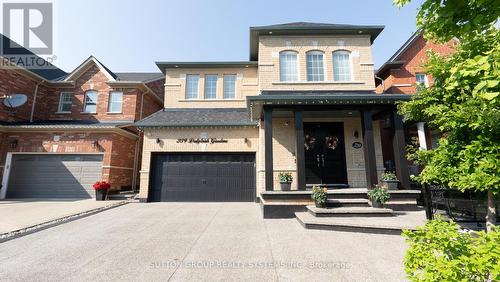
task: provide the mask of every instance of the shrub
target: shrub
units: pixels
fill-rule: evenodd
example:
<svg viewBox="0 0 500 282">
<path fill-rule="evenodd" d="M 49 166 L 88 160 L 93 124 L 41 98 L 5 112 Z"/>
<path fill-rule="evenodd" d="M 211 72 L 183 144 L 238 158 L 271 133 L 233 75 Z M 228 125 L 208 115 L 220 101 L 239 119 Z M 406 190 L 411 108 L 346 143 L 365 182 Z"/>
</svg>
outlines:
<svg viewBox="0 0 500 282">
<path fill-rule="evenodd" d="M 325 204 L 327 200 L 328 195 L 327 193 L 328 191 L 326 187 L 324 188 L 319 187 L 321 186 L 314 186 L 312 190 L 311 198 L 317 203 L 321 204 Z"/>
<path fill-rule="evenodd" d="M 406 253 L 404 261 L 405 271 L 411 281 L 500 281 L 500 233 L 496 227 L 487 233 L 482 231 L 472 233 L 462 232 L 456 223 L 439 219 L 427 221 L 425 226 L 419 228 L 415 231 L 404 230 L 403 235 L 409 244 L 409 248 Z"/>
<path fill-rule="evenodd" d="M 292 175 L 290 174 L 292 173 L 286 172 L 281 172 L 283 173 L 279 173 L 279 178 L 280 182 L 282 182 L 291 183 L 293 179 Z"/>
<path fill-rule="evenodd" d="M 382 175 L 382 180 L 385 181 L 389 180 L 390 181 L 397 181 L 398 179 L 395 173 L 391 172 L 384 172 Z"/>
<path fill-rule="evenodd" d="M 94 191 L 95 190 L 107 190 L 111 188 L 109 187 L 111 187 L 109 183 L 105 181 L 98 181 L 93 184 Z"/>
<path fill-rule="evenodd" d="M 386 187 L 378 185 L 375 185 L 375 187 L 373 189 L 369 190 L 367 194 L 369 199 L 372 201 L 374 201 L 378 202 L 382 204 L 385 204 L 386 201 L 390 199 L 390 195 L 388 192 Z"/>
</svg>

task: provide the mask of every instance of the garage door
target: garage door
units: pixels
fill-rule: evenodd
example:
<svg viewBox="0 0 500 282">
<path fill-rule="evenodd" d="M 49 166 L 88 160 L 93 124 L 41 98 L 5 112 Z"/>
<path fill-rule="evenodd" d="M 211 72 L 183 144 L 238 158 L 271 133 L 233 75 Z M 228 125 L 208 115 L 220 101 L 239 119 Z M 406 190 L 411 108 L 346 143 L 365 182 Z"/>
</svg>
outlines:
<svg viewBox="0 0 500 282">
<path fill-rule="evenodd" d="M 95 196 L 95 192 L 93 191 L 92 184 L 102 178 L 102 155 L 80 155 L 74 154 L 68 155 L 36 154 L 30 155 L 20 154 L 18 155 L 14 154 L 12 158 L 7 195 L 8 198 L 90 198 Z"/>
<path fill-rule="evenodd" d="M 226 202 L 255 201 L 255 154 L 218 154 L 154 154 L 152 157 L 151 181 L 149 201 Z"/>
</svg>

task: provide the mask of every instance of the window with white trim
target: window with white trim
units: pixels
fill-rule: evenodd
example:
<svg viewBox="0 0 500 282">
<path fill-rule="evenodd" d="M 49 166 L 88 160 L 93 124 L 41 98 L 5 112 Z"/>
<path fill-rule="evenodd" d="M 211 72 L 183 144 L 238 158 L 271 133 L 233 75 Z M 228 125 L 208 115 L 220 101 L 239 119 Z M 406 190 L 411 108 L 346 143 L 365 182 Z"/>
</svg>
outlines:
<svg viewBox="0 0 500 282">
<path fill-rule="evenodd" d="M 217 85 L 218 75 L 207 75 L 205 76 L 205 80 L 204 91 L 205 99 L 216 99 L 217 97 Z"/>
<path fill-rule="evenodd" d="M 71 112 L 72 104 L 73 93 L 69 92 L 61 92 L 60 94 L 60 98 L 59 103 L 58 112 Z"/>
<path fill-rule="evenodd" d="M 322 52 L 318 51 L 310 51 L 306 53 L 307 73 L 307 80 L 310 81 L 324 81 L 324 66 L 323 59 L 324 55 Z"/>
<path fill-rule="evenodd" d="M 297 52 L 291 51 L 284 51 L 280 53 L 280 81 L 297 81 L 298 79 L 298 71 L 297 56 Z"/>
<path fill-rule="evenodd" d="M 195 74 L 189 74 L 191 75 L 186 75 L 186 99 L 197 99 L 198 97 L 199 79 L 199 75 Z"/>
<path fill-rule="evenodd" d="M 224 90 L 223 95 L 224 99 L 235 99 L 236 95 L 236 75 L 224 75 Z"/>
<path fill-rule="evenodd" d="M 122 112 L 123 96 L 123 92 L 119 91 L 111 91 L 109 95 L 109 99 L 108 112 L 115 113 L 120 113 Z"/>
<path fill-rule="evenodd" d="M 416 73 L 416 83 L 417 91 L 419 91 L 424 88 L 427 88 L 429 85 L 427 77 L 425 73 Z"/>
<path fill-rule="evenodd" d="M 351 79 L 351 70 L 350 53 L 347 51 L 336 51 L 332 53 L 333 63 L 333 75 L 334 81 L 350 81 Z"/>
<path fill-rule="evenodd" d="M 96 113 L 97 107 L 98 92 L 93 90 L 92 90 L 85 92 L 84 107 L 83 112 L 90 113 Z"/>
</svg>

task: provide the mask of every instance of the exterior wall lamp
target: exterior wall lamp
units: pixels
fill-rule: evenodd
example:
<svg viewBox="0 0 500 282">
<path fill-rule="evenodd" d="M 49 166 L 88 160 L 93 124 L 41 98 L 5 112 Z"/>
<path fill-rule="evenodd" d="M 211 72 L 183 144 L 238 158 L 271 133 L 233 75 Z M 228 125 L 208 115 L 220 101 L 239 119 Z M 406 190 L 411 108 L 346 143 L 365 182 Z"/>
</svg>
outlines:
<svg viewBox="0 0 500 282">
<path fill-rule="evenodd" d="M 91 145 L 92 148 L 95 148 L 99 146 L 98 140 L 96 140 L 92 142 Z"/>
<path fill-rule="evenodd" d="M 359 133 L 358 130 L 355 130 L 353 135 L 356 139 L 357 138 L 359 137 Z"/>
<path fill-rule="evenodd" d="M 12 140 L 10 143 L 10 147 L 13 149 L 17 148 L 18 144 L 18 140 L 16 139 Z"/>
<path fill-rule="evenodd" d="M 160 138 L 156 138 L 156 144 L 160 144 L 161 142 Z"/>
</svg>

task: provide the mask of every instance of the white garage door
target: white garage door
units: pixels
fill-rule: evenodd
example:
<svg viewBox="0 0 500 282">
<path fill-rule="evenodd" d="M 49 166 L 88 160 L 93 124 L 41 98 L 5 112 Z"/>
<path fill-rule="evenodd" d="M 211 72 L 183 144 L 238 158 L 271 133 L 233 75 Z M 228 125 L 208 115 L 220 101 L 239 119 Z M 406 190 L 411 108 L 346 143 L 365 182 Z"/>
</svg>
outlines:
<svg viewBox="0 0 500 282">
<path fill-rule="evenodd" d="M 13 154 L 12 159 L 7 194 L 7 198 L 88 198 L 95 197 L 95 193 L 91 185 L 102 178 L 102 155 L 70 154 L 62 154 L 58 155 L 48 154 Z"/>
</svg>

